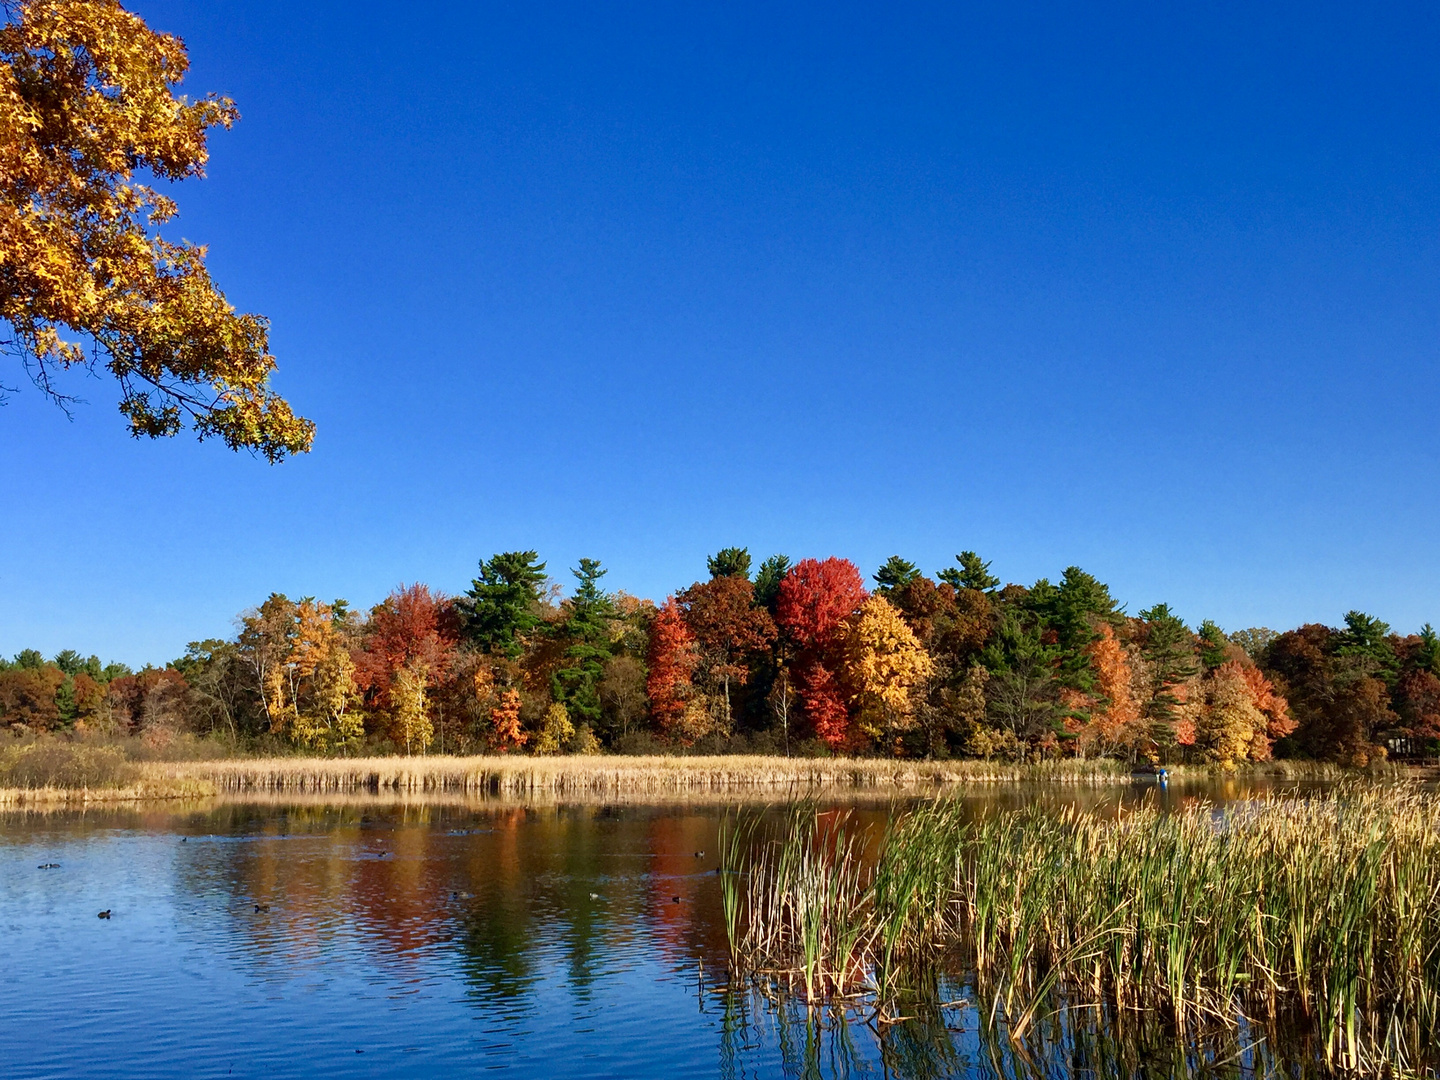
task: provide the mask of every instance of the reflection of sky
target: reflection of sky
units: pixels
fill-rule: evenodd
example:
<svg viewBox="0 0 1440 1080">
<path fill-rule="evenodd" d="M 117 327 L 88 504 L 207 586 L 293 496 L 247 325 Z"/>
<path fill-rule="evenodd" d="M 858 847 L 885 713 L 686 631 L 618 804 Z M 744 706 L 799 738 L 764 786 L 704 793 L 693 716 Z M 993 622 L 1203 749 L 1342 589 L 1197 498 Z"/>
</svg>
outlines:
<svg viewBox="0 0 1440 1080">
<path fill-rule="evenodd" d="M 208 813 L 174 816 L 120 812 L 0 817 L 0 1002 L 0 1074 L 11 1077 L 448 1076 L 498 1070 L 545 1077 L 832 1076 L 882 1074 L 881 1050 L 864 1022 L 840 1029 L 802 1014 L 779 1015 L 755 998 L 728 1002 L 714 984 L 723 977 L 725 942 L 715 864 L 718 810 L 624 808 L 379 811 L 222 807 Z M 974 1038 L 974 1014 L 953 1010 L 943 1018 L 888 1030 L 883 1057 L 893 1077 L 992 1071 Z"/>
<path fill-rule="evenodd" d="M 9 819 L 0 853 L 0 912 L 7 941 L 0 1048 L 6 1076 L 416 1075 L 508 1067 L 529 1075 L 707 1075 L 715 1071 L 716 1020 L 700 1012 L 696 985 L 696 882 L 708 884 L 692 852 L 713 843 L 714 815 L 660 825 L 661 849 L 644 816 L 608 821 L 593 811 L 508 811 L 487 822 L 322 815 L 298 822 L 280 816 L 176 820 L 174 832 L 116 815 L 109 826 L 91 819 Z M 684 861 L 660 866 L 671 842 L 683 847 Z M 102 907 L 114 910 L 109 922 L 94 917 Z"/>
</svg>

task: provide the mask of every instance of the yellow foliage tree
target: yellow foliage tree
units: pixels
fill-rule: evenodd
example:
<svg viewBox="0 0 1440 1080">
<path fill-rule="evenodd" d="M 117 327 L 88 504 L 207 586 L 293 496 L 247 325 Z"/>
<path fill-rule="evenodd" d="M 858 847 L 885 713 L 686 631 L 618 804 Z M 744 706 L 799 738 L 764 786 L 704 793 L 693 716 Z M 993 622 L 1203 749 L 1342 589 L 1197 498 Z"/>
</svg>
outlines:
<svg viewBox="0 0 1440 1080">
<path fill-rule="evenodd" d="M 1269 744 L 1265 734 L 1270 720 L 1257 706 L 1253 692 L 1242 665 L 1235 661 L 1228 661 L 1214 670 L 1206 681 L 1206 702 L 1198 717 L 1196 743 L 1205 758 L 1228 768 L 1251 757 L 1252 746 L 1259 760 L 1269 756 Z"/>
<path fill-rule="evenodd" d="M 926 680 L 933 671 L 932 659 L 898 611 L 883 596 L 875 595 L 867 599 L 852 619 L 845 640 L 845 678 L 861 729 L 874 738 L 887 737 L 914 726 L 912 689 Z"/>
<path fill-rule="evenodd" d="M 306 598 L 296 605 L 294 642 L 287 664 L 292 687 L 290 710 L 292 736 L 303 746 L 321 750 L 332 749 L 357 742 L 364 731 L 358 711 L 352 708 L 360 696 L 354 680 L 355 665 L 337 624 L 344 618 L 334 607 Z"/>
<path fill-rule="evenodd" d="M 423 752 L 433 740 L 434 730 L 429 715 L 426 687 L 428 673 L 424 664 L 416 662 L 403 667 L 395 674 L 389 692 L 392 715 L 392 737 L 397 744 L 404 744 L 407 755 L 417 751 Z"/>
<path fill-rule="evenodd" d="M 360 697 L 354 679 L 355 668 L 346 639 L 347 618 L 343 601 L 330 605 L 307 598 L 295 604 L 282 594 L 272 594 L 258 609 L 243 618 L 238 643 L 240 655 L 255 676 L 272 732 L 286 736 L 307 749 L 332 750 L 356 743 L 363 733 L 363 721 L 355 707 Z"/>
<path fill-rule="evenodd" d="M 556 702 L 551 705 L 544 716 L 541 729 L 534 744 L 534 752 L 538 755 L 552 755 L 560 753 L 562 749 L 574 735 L 575 730 L 564 704 Z"/>
<path fill-rule="evenodd" d="M 727 711 L 722 700 L 717 700 L 707 695 L 697 693 L 684 703 L 683 711 L 673 720 L 668 733 L 683 745 L 691 746 L 700 739 L 712 736 L 728 736 L 732 730 L 727 720 Z"/>
<path fill-rule="evenodd" d="M 208 276 L 204 247 L 166 241 L 154 232 L 177 213 L 173 201 L 134 179 L 137 170 L 170 182 L 203 175 L 209 129 L 231 126 L 239 117 L 232 101 L 211 95 L 193 102 L 174 94 L 189 65 L 182 41 L 153 31 L 114 0 L 15 0 L 0 6 L 0 248 L 0 321 L 13 331 L 0 345 L 21 358 L 39 389 L 64 405 L 70 399 L 54 383 L 59 372 L 101 356 L 122 390 L 120 407 L 135 436 L 174 436 L 188 419 L 201 438 L 216 436 L 232 448 L 254 449 L 273 461 L 310 448 L 314 428 L 267 384 L 276 362 L 268 350 L 268 322 L 260 315 L 238 314 Z"/>
</svg>

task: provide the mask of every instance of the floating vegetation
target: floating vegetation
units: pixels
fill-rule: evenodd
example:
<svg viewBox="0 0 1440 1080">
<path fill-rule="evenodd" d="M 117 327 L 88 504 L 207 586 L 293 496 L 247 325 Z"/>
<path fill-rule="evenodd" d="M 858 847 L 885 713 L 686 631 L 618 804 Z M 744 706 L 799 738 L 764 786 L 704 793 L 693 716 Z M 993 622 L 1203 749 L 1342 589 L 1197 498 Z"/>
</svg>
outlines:
<svg viewBox="0 0 1440 1080">
<path fill-rule="evenodd" d="M 904 993 L 936 969 L 971 972 L 981 1014 L 1014 1037 L 1025 1037 L 1058 1006 L 1161 1017 L 1180 1038 L 1239 1025 L 1281 1025 L 1311 1034 L 1324 1065 L 1363 1073 L 1402 1072 L 1433 1064 L 1433 1032 L 1440 1027 L 1440 805 L 1432 798 L 1393 789 L 1355 788 L 1311 798 L 1272 796 L 1220 812 L 1201 802 L 1173 814 L 1149 808 L 1103 815 L 1037 806 L 970 820 L 961 804 L 947 800 L 892 815 L 881 836 L 857 834 L 845 814 L 798 809 L 779 827 L 729 821 L 721 846 L 731 951 L 737 971 L 784 983 L 815 1004 L 870 994 L 883 1022 Z"/>
</svg>

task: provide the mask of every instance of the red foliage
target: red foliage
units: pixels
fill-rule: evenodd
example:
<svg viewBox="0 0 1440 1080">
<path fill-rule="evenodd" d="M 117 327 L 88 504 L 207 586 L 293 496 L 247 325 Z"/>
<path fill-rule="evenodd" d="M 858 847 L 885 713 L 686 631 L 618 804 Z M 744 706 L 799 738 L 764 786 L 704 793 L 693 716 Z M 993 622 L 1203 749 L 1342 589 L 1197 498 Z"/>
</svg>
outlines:
<svg viewBox="0 0 1440 1080">
<path fill-rule="evenodd" d="M 776 619 L 795 639 L 802 649 L 827 649 L 832 643 L 837 631 L 868 597 L 860 571 L 848 560 L 832 557 L 824 560 L 806 559 L 796 564 L 782 580 L 776 605 Z"/>
<path fill-rule="evenodd" d="M 743 577 L 723 576 L 689 586 L 675 597 L 711 676 L 718 681 L 732 680 L 742 685 L 748 681 L 750 670 L 747 657 L 768 647 L 776 635 L 776 629 L 767 609 L 753 606 L 753 584 Z"/>
<path fill-rule="evenodd" d="M 850 561 L 833 557 L 824 560 L 806 559 L 796 564 L 782 579 L 776 605 L 776 619 L 792 636 L 800 648 L 797 666 L 797 691 L 804 711 L 816 736 L 838 749 L 849 736 L 850 718 L 843 694 L 834 673 L 840 666 L 839 650 L 845 623 L 869 597 L 858 568 Z"/>
<path fill-rule="evenodd" d="M 693 689 L 692 677 L 699 658 L 695 639 L 675 598 L 670 596 L 658 610 L 652 624 L 647 658 L 649 670 L 645 687 L 653 715 L 661 732 L 668 734 L 684 713 L 687 701 Z"/>
<path fill-rule="evenodd" d="M 1430 671 L 1417 669 L 1409 672 L 1401 679 L 1400 686 L 1402 703 L 1399 711 L 1407 726 L 1406 731 L 1412 738 L 1429 739 L 1440 738 L 1440 680 Z"/>
<path fill-rule="evenodd" d="M 98 712 L 104 700 L 106 687 L 85 673 L 81 672 L 75 675 L 73 679 L 76 718 L 80 720 L 89 719 Z"/>
<path fill-rule="evenodd" d="M 799 665 L 797 693 L 816 735 L 836 750 L 840 748 L 850 735 L 850 716 L 840 686 L 829 668 L 817 660 L 811 659 Z"/>
<path fill-rule="evenodd" d="M 47 665 L 42 667 L 0 672 L 0 716 L 6 724 L 23 723 L 34 729 L 45 730 L 57 725 L 60 717 L 55 695 L 64 681 L 64 673 L 54 666 Z"/>
<path fill-rule="evenodd" d="M 371 611 L 362 649 L 354 656 L 356 683 L 372 702 L 387 694 L 395 673 L 410 664 L 423 664 L 431 682 L 437 682 L 447 675 L 459 636 L 459 621 L 451 601 L 442 594 L 433 594 L 425 584 L 400 587 Z"/>
</svg>

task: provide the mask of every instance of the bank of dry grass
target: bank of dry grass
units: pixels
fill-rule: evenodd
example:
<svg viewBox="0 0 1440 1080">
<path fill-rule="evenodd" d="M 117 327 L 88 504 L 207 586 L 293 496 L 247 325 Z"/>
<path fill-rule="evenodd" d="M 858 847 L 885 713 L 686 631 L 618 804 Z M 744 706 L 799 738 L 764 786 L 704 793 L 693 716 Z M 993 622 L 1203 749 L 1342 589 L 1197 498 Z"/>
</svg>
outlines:
<svg viewBox="0 0 1440 1080">
<path fill-rule="evenodd" d="M 0 745 L 0 807 L 206 797 L 216 794 L 215 785 L 199 774 L 178 774 L 152 757 L 161 751 L 138 740 L 91 741 L 59 738 L 22 739 Z M 192 740 L 167 749 L 180 754 L 195 749 L 199 742 Z"/>
<path fill-rule="evenodd" d="M 1129 770 L 1113 762 L 1058 762 L 1026 766 L 974 761 L 933 762 L 874 759 L 804 759 L 748 756 L 702 757 L 536 757 L 509 756 L 330 759 L 273 758 L 181 763 L 155 767 L 169 777 L 204 779 L 225 793 L 260 792 L 335 793 L 358 792 L 588 795 L 593 794 L 666 794 L 734 791 L 809 792 L 843 790 L 926 792 L 957 784 L 994 784 L 1034 781 L 1101 786 L 1129 780 Z"/>
<path fill-rule="evenodd" d="M 925 794 L 957 786 L 1029 783 L 1097 787 L 1129 782 L 1132 771 L 1122 762 L 1065 760 L 1026 764 L 966 760 L 944 761 L 838 758 L 794 758 L 754 755 L 528 757 L 521 755 L 336 758 L 274 757 L 222 757 L 194 739 L 159 749 L 134 739 L 92 743 L 79 739 L 41 738 L 0 747 L 0 805 L 193 797 L 210 793 L 238 796 L 247 794 L 420 796 L 446 794 L 470 798 L 693 797 L 708 795 L 804 796 L 822 792 Z M 1245 775 L 1263 774 L 1291 780 L 1335 780 L 1345 774 L 1335 766 L 1277 761 L 1249 769 Z M 1172 769 L 1173 783 L 1209 780 L 1216 774 L 1209 768 Z"/>
<path fill-rule="evenodd" d="M 141 778 L 131 783 L 91 787 L 58 787 L 52 785 L 20 788 L 12 787 L 0 788 L 0 808 L 62 807 L 74 804 L 110 803 L 161 800 L 212 799 L 218 792 L 213 783 L 197 777 L 177 778 L 157 776 Z"/>
</svg>

